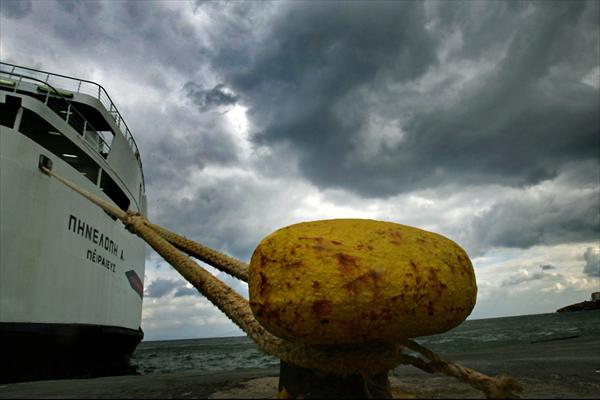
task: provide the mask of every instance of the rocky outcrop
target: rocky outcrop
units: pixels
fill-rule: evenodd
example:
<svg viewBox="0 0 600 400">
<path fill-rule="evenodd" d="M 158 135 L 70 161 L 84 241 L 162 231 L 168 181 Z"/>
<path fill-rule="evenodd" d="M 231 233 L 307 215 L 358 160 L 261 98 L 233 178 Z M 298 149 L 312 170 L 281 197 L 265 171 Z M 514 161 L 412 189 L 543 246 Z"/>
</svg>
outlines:
<svg viewBox="0 0 600 400">
<path fill-rule="evenodd" d="M 582 302 L 563 307 L 557 310 L 557 312 L 563 312 L 580 311 L 593 310 L 600 309 L 600 301 L 584 301 Z"/>
</svg>

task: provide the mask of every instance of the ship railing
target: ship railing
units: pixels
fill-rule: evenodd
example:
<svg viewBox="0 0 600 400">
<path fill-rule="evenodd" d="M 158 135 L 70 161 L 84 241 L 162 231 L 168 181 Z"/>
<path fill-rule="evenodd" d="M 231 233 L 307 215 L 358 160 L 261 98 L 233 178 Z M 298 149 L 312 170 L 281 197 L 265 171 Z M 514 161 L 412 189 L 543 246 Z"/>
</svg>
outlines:
<svg viewBox="0 0 600 400">
<path fill-rule="evenodd" d="M 68 102 L 65 96 L 72 96 L 72 93 L 82 93 L 96 98 L 104 107 L 112 117 L 128 145 L 138 163 L 142 177 L 142 183 L 144 180 L 142 162 L 137 144 L 132 134 L 116 106 L 104 88 L 100 85 L 94 82 L 83 79 L 77 79 L 72 77 L 20 66 L 4 62 L 0 62 L 0 74 L 17 81 L 17 87 L 24 80 L 30 79 L 37 82 L 39 88 L 45 86 L 49 87 L 47 99 L 51 94 L 53 98 L 59 97 Z M 75 123 L 79 129 L 77 131 L 85 137 L 86 129 L 92 129 L 100 139 L 101 154 L 106 158 L 106 154 L 110 151 L 110 144 L 106 135 L 99 132 L 92 128 L 90 124 L 75 110 L 76 114 L 81 117 L 79 121 Z M 68 111 L 73 109 L 69 101 L 69 107 L 66 114 L 71 121 L 71 115 Z"/>
<path fill-rule="evenodd" d="M 86 145 L 106 159 L 111 148 L 111 144 L 107 134 L 101 131 L 97 131 L 73 105 L 65 96 L 70 95 L 62 89 L 57 89 L 47 82 L 28 76 L 24 76 L 13 72 L 8 74 L 4 71 L 0 71 L 0 76 L 9 76 L 9 80 L 2 80 L 0 83 L 3 87 L 12 89 L 13 92 L 23 91 L 34 92 L 38 98 L 43 98 L 44 103 L 79 134 Z"/>
<path fill-rule="evenodd" d="M 27 76 L 19 75 L 11 73 L 9 79 L 5 79 L 6 73 L 0 70 L 0 86 L 4 89 L 11 90 L 16 93 L 30 93 L 42 101 L 54 112 L 61 118 L 67 122 L 80 136 L 84 146 L 91 149 L 106 160 L 111 149 L 111 143 L 108 142 L 106 136 L 107 134 L 101 131 L 97 131 L 73 105 L 65 96 L 70 96 L 64 90 L 56 88 L 44 81 Z M 128 187 L 107 163 L 106 166 L 123 185 L 130 194 L 132 199 L 136 198 Z M 142 176 L 142 185 L 144 185 L 143 172 L 141 168 L 141 161 L 137 158 Z"/>
<path fill-rule="evenodd" d="M 54 87 L 61 88 L 58 90 L 54 89 L 56 93 L 65 95 L 69 92 L 85 94 L 94 97 L 104 106 L 115 122 L 120 131 L 124 136 L 130 148 L 139 164 L 140 170 L 143 172 L 139 150 L 132 134 L 116 106 L 104 88 L 100 85 L 94 82 L 39 70 L 15 65 L 10 63 L 0 62 L 0 72 L 9 76 L 21 77 L 25 77 L 32 78 L 50 87 Z"/>
</svg>

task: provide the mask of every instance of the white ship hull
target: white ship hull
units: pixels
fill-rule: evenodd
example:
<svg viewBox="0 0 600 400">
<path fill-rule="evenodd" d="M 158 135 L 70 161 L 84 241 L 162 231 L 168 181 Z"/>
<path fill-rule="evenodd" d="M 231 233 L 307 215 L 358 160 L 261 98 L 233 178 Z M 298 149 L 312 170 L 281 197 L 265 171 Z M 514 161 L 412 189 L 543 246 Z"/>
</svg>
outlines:
<svg viewBox="0 0 600 400">
<path fill-rule="evenodd" d="M 39 154 L 53 155 L 18 132 L 11 132 L 3 127 L 0 142 L 0 294 L 0 322 L 21 322 L 83 324 L 117 326 L 136 330 L 140 327 L 142 298 L 131 286 L 125 272 L 133 270 L 141 278 L 144 273 L 144 246 L 139 238 L 125 230 L 121 222 L 115 221 L 100 209 L 59 182 L 40 172 L 37 166 Z M 88 190 L 95 190 L 91 183 L 55 156 L 53 170 Z"/>
<path fill-rule="evenodd" d="M 0 366 L 0 382 L 82 376 L 112 375 L 126 372 L 128 359 L 144 335 L 140 329 L 144 275 L 144 242 L 126 230 L 121 222 L 114 219 L 84 198 L 38 169 L 40 154 L 48 157 L 53 163 L 53 171 L 108 201 L 112 200 L 99 185 L 100 177 L 96 183 L 69 164 L 64 158 L 43 146 L 43 140 L 33 140 L 17 128 L 24 111 L 20 110 L 14 126 L 0 125 L 0 351 L 3 360 Z M 63 123 L 55 113 L 44 109 L 41 102 L 24 96 L 19 97 L 17 91 L 11 100 L 18 99 L 22 108 L 29 108 L 60 128 Z M 133 210 L 143 210 L 141 175 L 128 171 L 130 187 L 140 188 L 139 193 L 122 183 Z M 114 172 L 118 165 L 114 169 L 101 157 L 88 151 L 89 159 L 101 168 Z M 117 156 L 120 137 L 115 136 L 112 149 Z M 6 93 L 1 93 L 0 103 L 6 104 Z M 72 133 L 66 128 L 62 132 L 67 139 Z M 126 158 L 120 165 L 127 170 Z M 131 192 L 139 194 L 137 199 Z"/>
</svg>

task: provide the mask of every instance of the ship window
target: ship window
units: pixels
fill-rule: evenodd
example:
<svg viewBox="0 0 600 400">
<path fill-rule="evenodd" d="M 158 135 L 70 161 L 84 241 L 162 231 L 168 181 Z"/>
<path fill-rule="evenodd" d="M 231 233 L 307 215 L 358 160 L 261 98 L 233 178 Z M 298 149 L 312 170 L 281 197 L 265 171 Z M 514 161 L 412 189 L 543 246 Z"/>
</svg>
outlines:
<svg viewBox="0 0 600 400">
<path fill-rule="evenodd" d="M 100 137 L 99 151 L 101 155 L 105 158 L 107 158 L 114 136 L 113 132 L 111 131 L 97 131 L 97 132 Z"/>
<path fill-rule="evenodd" d="M 20 127 L 19 131 L 66 162 L 86 177 L 96 185 L 98 179 L 99 167 L 95 161 L 54 127 L 34 112 L 24 108 Z"/>
<path fill-rule="evenodd" d="M 24 108 L 19 131 L 66 162 L 85 176 L 96 185 L 100 168 L 98 164 L 82 150 L 50 124 L 33 111 Z M 127 212 L 130 202 L 128 197 L 107 173 L 103 171 L 100 178 L 100 187 L 109 198 L 119 207 Z"/>
<path fill-rule="evenodd" d="M 130 200 L 120 188 L 108 174 L 103 170 L 100 181 L 100 187 L 108 197 L 112 199 L 116 203 L 118 207 L 125 211 L 129 209 Z"/>
<path fill-rule="evenodd" d="M 16 97 L 6 95 L 6 103 L 0 103 L 0 125 L 6 126 L 12 128 L 15 122 L 18 110 L 21 104 L 21 99 Z"/>
</svg>

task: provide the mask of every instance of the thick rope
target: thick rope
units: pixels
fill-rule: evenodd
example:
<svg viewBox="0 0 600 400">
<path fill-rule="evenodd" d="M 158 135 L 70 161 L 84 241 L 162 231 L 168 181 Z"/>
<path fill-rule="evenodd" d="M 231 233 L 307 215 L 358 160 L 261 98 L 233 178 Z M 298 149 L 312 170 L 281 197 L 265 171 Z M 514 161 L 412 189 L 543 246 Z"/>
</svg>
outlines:
<svg viewBox="0 0 600 400">
<path fill-rule="evenodd" d="M 45 167 L 41 166 L 40 170 L 46 174 L 55 178 L 65 185 L 83 196 L 92 202 L 100 207 L 111 215 L 121 220 L 122 221 L 127 218 L 127 212 L 126 212 L 106 201 L 84 189 L 55 173 L 49 169 Z"/>
<path fill-rule="evenodd" d="M 448 361 L 443 359 L 430 350 L 411 340 L 405 342 L 406 347 L 413 351 L 417 352 L 429 360 L 429 364 L 422 360 L 418 361 L 411 360 L 411 364 L 426 371 L 430 369 L 434 372 L 440 372 L 464 382 L 481 391 L 489 398 L 495 399 L 500 398 L 519 398 L 518 393 L 522 392 L 523 387 L 516 379 L 505 376 L 490 377 L 474 370 Z"/>
<path fill-rule="evenodd" d="M 143 215 L 139 214 L 128 213 L 124 221 L 127 228 L 141 237 L 168 262 L 187 280 L 193 284 L 202 294 L 223 312 L 251 337 L 262 334 L 263 329 L 254 318 L 247 301 L 235 291 L 204 269 L 153 230 Z"/>
<path fill-rule="evenodd" d="M 177 248 L 182 251 L 243 281 L 248 283 L 248 265 L 239 260 L 188 239 L 158 225 L 147 222 L 148 225 L 161 236 Z"/>
<path fill-rule="evenodd" d="M 491 377 L 442 359 L 434 353 L 412 341 L 405 341 L 399 344 L 372 344 L 358 347 L 336 348 L 317 346 L 309 346 L 284 340 L 274 336 L 264 329 L 253 316 L 248 301 L 196 263 L 178 249 L 192 250 L 200 259 L 234 276 L 247 276 L 247 269 L 243 263 L 208 248 L 151 223 L 142 214 L 125 212 L 65 179 L 42 166 L 41 170 L 66 185 L 123 222 L 128 229 L 142 238 L 210 301 L 243 330 L 257 345 L 260 350 L 285 361 L 305 368 L 318 370 L 331 374 L 371 373 L 387 371 L 401 364 L 410 364 L 427 372 L 440 372 L 458 379 L 484 392 L 487 398 L 518 398 L 517 393 L 522 391 L 522 387 L 515 379 L 507 377 Z M 430 361 L 405 354 L 405 348 L 417 352 Z"/>
</svg>

